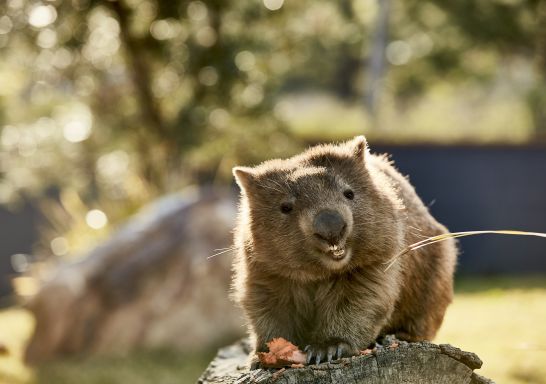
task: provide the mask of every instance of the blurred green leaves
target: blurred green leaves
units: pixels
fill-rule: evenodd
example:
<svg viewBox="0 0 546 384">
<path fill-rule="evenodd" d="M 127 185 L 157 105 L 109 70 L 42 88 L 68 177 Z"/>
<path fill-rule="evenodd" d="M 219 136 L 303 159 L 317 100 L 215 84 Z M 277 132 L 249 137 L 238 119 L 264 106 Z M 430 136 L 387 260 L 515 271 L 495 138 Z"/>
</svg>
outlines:
<svg viewBox="0 0 546 384">
<path fill-rule="evenodd" d="M 370 56 L 370 41 L 378 9 L 376 0 L 311 1 L 255 0 L 168 1 L 150 0 L 60 0 L 46 1 L 6 0 L 0 6 L 0 203 L 11 203 L 22 196 L 41 197 L 50 222 L 48 240 L 66 236 L 68 244 L 81 236 L 68 233 L 98 233 L 84 219 L 95 209 L 108 217 L 103 232 L 151 198 L 194 182 L 229 183 L 231 166 L 296 153 L 307 142 L 345 138 L 361 131 L 381 140 L 430 140 L 526 141 L 544 126 L 545 70 L 541 64 L 546 42 L 539 28 L 545 17 L 538 0 L 418 1 L 393 2 L 389 16 L 389 37 L 385 49 L 388 68 L 379 86 L 383 88 L 377 118 L 371 119 L 363 107 L 362 98 Z M 70 252 L 81 248 L 70 244 Z"/>
</svg>

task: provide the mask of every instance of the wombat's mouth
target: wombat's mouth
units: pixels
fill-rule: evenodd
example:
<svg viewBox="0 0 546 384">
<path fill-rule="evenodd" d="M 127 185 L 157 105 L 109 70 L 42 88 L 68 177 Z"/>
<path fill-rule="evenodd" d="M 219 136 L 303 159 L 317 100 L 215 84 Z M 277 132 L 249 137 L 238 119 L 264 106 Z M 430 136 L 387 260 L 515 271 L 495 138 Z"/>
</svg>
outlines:
<svg viewBox="0 0 546 384">
<path fill-rule="evenodd" d="M 346 252 L 345 248 L 337 245 L 334 245 L 329 247 L 328 251 L 326 253 L 330 256 L 335 260 L 341 260 L 345 258 Z"/>
<path fill-rule="evenodd" d="M 341 268 L 346 265 L 349 261 L 351 257 L 351 249 L 345 246 L 336 245 L 334 246 L 330 246 L 326 249 L 322 249 L 318 250 L 320 254 L 320 258 L 323 264 L 328 268 L 336 270 Z"/>
</svg>

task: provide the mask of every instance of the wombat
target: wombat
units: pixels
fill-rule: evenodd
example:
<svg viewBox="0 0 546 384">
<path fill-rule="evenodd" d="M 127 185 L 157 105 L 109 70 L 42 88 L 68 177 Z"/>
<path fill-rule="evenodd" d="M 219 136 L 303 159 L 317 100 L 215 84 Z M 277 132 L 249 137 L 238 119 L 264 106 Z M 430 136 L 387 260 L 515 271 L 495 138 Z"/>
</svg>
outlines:
<svg viewBox="0 0 546 384">
<path fill-rule="evenodd" d="M 395 334 L 399 339 L 411 341 L 431 340 L 442 323 L 445 311 L 453 296 L 453 276 L 457 253 L 454 239 L 424 247 L 405 255 L 386 271 L 386 263 L 407 246 L 426 237 L 446 233 L 447 229 L 433 218 L 407 179 L 400 174 L 386 156 L 371 154 L 362 135 L 340 145 L 319 145 L 289 159 L 267 161 L 253 168 L 235 166 L 233 173 L 242 192 L 235 241 L 237 252 L 234 263 L 233 296 L 243 308 L 247 317 L 256 352 L 267 350 L 266 343 L 274 338 L 283 337 L 307 351 L 307 362 L 329 361 L 356 354 L 370 345 L 379 337 L 386 334 Z"/>
</svg>

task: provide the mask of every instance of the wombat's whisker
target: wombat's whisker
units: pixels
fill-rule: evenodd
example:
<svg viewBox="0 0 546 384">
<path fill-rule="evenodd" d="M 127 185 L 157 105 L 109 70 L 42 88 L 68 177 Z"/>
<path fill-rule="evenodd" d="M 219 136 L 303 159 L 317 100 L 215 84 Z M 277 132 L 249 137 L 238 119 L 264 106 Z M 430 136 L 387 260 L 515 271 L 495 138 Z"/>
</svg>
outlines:
<svg viewBox="0 0 546 384">
<path fill-rule="evenodd" d="M 209 256 L 207 256 L 207 260 L 226 253 L 233 251 L 236 251 L 240 248 L 236 246 L 232 246 L 230 247 L 220 248 L 213 250 L 216 252 L 215 253 Z M 310 236 L 302 238 L 299 242 L 294 243 L 294 245 L 298 245 L 307 241 L 313 237 Z M 283 237 L 287 239 L 291 239 L 291 235 L 286 235 L 282 236 L 283 235 L 277 237 L 281 239 L 283 238 Z"/>
<path fill-rule="evenodd" d="M 214 251 L 220 251 L 215 253 L 214 254 L 207 257 L 207 260 L 215 257 L 228 252 L 237 250 L 239 248 L 237 247 L 227 247 L 229 248 L 218 249 Z"/>
<path fill-rule="evenodd" d="M 290 188 L 286 181 L 284 185 L 279 182 L 275 180 L 269 180 L 269 182 L 270 182 L 279 188 L 279 189 L 272 187 L 268 187 L 271 189 L 284 194 L 288 188 L 288 191 Z"/>
<path fill-rule="evenodd" d="M 408 225 L 408 228 L 415 230 L 410 232 L 415 236 L 420 237 L 424 239 L 428 238 L 429 236 L 424 235 L 422 229 L 414 226 Z M 416 231 L 418 232 L 415 232 Z"/>
<path fill-rule="evenodd" d="M 259 184 L 262 188 L 269 189 L 277 192 L 281 194 L 285 193 L 281 190 L 273 187 L 274 186 L 266 185 L 265 183 L 263 184 Z"/>
<path fill-rule="evenodd" d="M 522 236 L 530 236 L 546 238 L 546 233 L 536 232 L 531 232 L 512 230 L 483 230 L 479 231 L 468 231 L 448 233 L 440 235 L 429 237 L 425 239 L 407 246 L 404 250 L 383 264 L 387 264 L 385 271 L 391 268 L 398 259 L 404 255 L 410 252 L 429 245 L 449 239 L 469 236 L 487 234 L 515 235 Z"/>
<path fill-rule="evenodd" d="M 364 227 L 371 225 L 379 224 L 381 222 L 379 221 L 362 221 L 364 222 L 357 223 L 353 223 L 353 227 L 355 228 Z"/>
</svg>

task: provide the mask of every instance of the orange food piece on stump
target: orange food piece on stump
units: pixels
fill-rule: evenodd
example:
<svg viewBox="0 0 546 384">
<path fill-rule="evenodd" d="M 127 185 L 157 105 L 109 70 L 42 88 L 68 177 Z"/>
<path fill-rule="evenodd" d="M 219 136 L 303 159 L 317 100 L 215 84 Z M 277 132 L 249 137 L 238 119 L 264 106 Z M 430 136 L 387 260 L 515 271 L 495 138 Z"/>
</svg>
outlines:
<svg viewBox="0 0 546 384">
<path fill-rule="evenodd" d="M 270 352 L 258 352 L 258 357 L 262 366 L 275 368 L 294 365 L 305 364 L 306 360 L 306 354 L 303 352 L 295 345 L 283 338 L 276 338 L 267 343 Z"/>
</svg>

